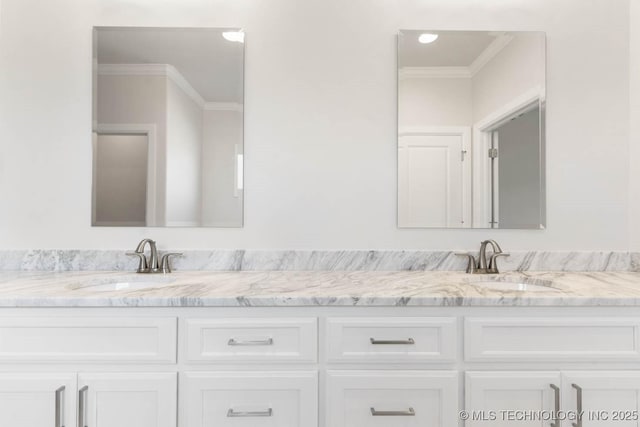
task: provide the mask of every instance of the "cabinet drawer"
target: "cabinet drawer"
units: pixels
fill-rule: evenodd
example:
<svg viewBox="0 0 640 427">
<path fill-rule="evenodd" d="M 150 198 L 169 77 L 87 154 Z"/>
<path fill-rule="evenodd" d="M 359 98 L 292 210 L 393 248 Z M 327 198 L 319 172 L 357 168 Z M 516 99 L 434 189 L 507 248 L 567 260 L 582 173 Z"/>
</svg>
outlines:
<svg viewBox="0 0 640 427">
<path fill-rule="evenodd" d="M 458 425 L 458 381 L 457 372 L 451 371 L 328 371 L 327 376 L 327 426 L 336 427 L 355 427 L 392 426 L 415 427 L 429 426 L 436 427 L 449 427 Z"/>
<path fill-rule="evenodd" d="M 455 360 L 456 354 L 456 318 L 426 318 L 400 317 L 398 318 L 328 318 L 326 325 L 326 340 L 327 362 L 332 363 L 367 362 L 404 362 L 408 361 L 451 362 Z"/>
<path fill-rule="evenodd" d="M 0 317 L 0 362 L 77 362 L 176 363 L 177 330 L 177 319 L 172 317 L 161 318 L 138 317 L 134 318 L 70 317 Z"/>
<path fill-rule="evenodd" d="M 188 363 L 271 362 L 293 362 L 312 363 L 317 360 L 317 318 L 272 318 L 250 319 L 229 318 L 213 319 L 196 319 L 192 318 L 185 321 L 186 337 L 186 358 Z"/>
<path fill-rule="evenodd" d="M 640 361 L 640 319 L 636 318 L 521 318 L 466 318 L 465 323 L 465 360 L 473 362 L 492 361 L 508 362 L 513 361 L 570 361 L 574 362 L 585 361 Z"/>
<path fill-rule="evenodd" d="M 181 394 L 183 425 L 187 427 L 231 426 L 274 427 L 313 427 L 318 425 L 318 397 L 317 392 L 318 384 L 316 372 L 189 372 L 182 374 L 181 385 L 185 389 Z"/>
</svg>

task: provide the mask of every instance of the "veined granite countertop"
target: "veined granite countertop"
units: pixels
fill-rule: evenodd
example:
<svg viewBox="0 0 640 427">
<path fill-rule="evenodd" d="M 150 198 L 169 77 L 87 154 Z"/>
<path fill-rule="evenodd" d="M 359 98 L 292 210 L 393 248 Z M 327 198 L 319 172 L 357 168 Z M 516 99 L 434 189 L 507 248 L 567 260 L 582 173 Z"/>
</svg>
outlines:
<svg viewBox="0 0 640 427">
<path fill-rule="evenodd" d="M 508 273 L 497 275 L 470 275 L 459 272 L 429 272 L 331 271 L 293 272 L 281 271 L 259 272 L 175 272 L 169 275 L 152 275 L 117 272 L 18 272 L 2 271 L 0 275 L 0 307 L 201 307 L 334 306 L 640 306 L 640 273 L 624 272 L 540 272 Z M 518 287 L 515 283 L 533 284 L 537 290 L 514 290 L 485 287 L 477 283 L 486 280 L 503 281 L 507 287 Z M 153 288 L 140 288 L 149 281 L 159 281 Z"/>
</svg>

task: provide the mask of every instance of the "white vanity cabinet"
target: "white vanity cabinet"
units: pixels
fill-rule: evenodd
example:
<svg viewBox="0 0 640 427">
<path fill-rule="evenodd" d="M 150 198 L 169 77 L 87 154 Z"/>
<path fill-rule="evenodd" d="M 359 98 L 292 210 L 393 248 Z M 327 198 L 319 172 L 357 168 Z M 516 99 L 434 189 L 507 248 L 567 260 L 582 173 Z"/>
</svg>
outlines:
<svg viewBox="0 0 640 427">
<path fill-rule="evenodd" d="M 489 371 L 477 372 L 466 372 L 465 389 L 466 393 L 465 408 L 469 416 L 466 426 L 507 426 L 515 424 L 526 426 L 547 426 L 556 421 L 553 414 L 562 412 L 559 422 L 568 426 L 577 421 L 578 415 L 582 414 L 582 426 L 609 426 L 613 425 L 634 426 L 640 425 L 640 371 L 558 371 L 554 372 L 536 371 Z"/>
<path fill-rule="evenodd" d="M 150 316 L 142 310 L 139 314 L 118 315 L 108 310 L 27 310 L 34 315 L 22 315 L 20 309 L 8 316 L 0 315 L 0 426 L 25 427 L 176 427 L 177 371 L 175 367 L 177 347 L 177 317 Z"/>
<path fill-rule="evenodd" d="M 76 427 L 76 421 L 77 383 L 75 373 L 0 373 L 0 426 L 25 427 L 51 426 L 56 427 Z"/>
<path fill-rule="evenodd" d="M 514 421 L 505 412 L 522 411 L 547 413 L 586 411 L 582 426 L 640 426 L 640 319 L 635 308 L 555 307 L 160 307 L 60 308 L 0 308 L 0 426 L 25 427 L 240 427 L 377 427 L 550 426 L 554 419 Z M 555 427 L 570 427 L 573 420 L 563 419 Z M 460 419 L 460 411 L 468 411 L 469 419 Z"/>
<path fill-rule="evenodd" d="M 0 426 L 25 427 L 53 426 L 59 427 L 85 427 L 175 427 L 177 383 L 175 373 L 103 373 L 0 373 Z"/>
</svg>

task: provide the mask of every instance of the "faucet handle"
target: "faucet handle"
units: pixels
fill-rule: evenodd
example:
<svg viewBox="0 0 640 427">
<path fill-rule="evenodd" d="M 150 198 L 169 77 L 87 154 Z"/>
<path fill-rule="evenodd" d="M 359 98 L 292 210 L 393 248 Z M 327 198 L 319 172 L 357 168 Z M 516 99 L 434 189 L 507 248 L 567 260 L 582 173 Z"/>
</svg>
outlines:
<svg viewBox="0 0 640 427">
<path fill-rule="evenodd" d="M 501 253 L 494 253 L 490 258 L 489 264 L 488 267 L 488 272 L 491 273 L 499 274 L 499 270 L 497 264 L 497 258 L 502 256 L 505 257 L 509 257 L 510 255 L 511 254 L 499 252 Z"/>
<path fill-rule="evenodd" d="M 171 273 L 172 271 L 171 264 L 170 260 L 172 256 L 183 256 L 183 253 L 168 253 L 164 255 L 163 256 L 161 262 L 161 268 L 163 273 Z"/>
<path fill-rule="evenodd" d="M 466 271 L 466 273 L 470 274 L 474 274 L 476 272 L 477 264 L 475 257 L 472 254 L 468 253 L 455 253 L 456 256 L 463 256 L 468 258 L 468 263 Z"/>
<path fill-rule="evenodd" d="M 129 256 L 137 256 L 139 259 L 139 263 L 137 271 L 138 273 L 142 273 L 147 272 L 149 268 L 147 259 L 144 253 L 136 252 L 127 252 L 126 255 Z"/>
</svg>

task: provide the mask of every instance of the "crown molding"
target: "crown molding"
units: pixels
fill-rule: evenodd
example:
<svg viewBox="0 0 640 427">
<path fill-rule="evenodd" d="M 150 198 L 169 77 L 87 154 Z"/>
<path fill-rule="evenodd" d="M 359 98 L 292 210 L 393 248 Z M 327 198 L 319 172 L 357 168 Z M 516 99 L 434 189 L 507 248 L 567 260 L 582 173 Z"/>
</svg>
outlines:
<svg viewBox="0 0 640 427">
<path fill-rule="evenodd" d="M 132 75 L 143 76 L 163 76 L 168 78 L 175 84 L 201 108 L 204 108 L 206 101 L 199 93 L 175 67 L 169 64 L 100 64 L 98 67 L 98 74 L 112 76 Z"/>
<path fill-rule="evenodd" d="M 399 80 L 415 78 L 472 78 L 513 40 L 515 36 L 503 34 L 497 37 L 473 62 L 470 66 L 451 66 L 413 67 L 404 67 L 399 70 Z"/>
<path fill-rule="evenodd" d="M 203 109 L 206 111 L 228 111 L 243 112 L 243 104 L 230 102 L 205 102 Z"/>
<path fill-rule="evenodd" d="M 401 80 L 415 78 L 472 78 L 471 73 L 468 67 L 461 66 L 457 67 L 453 66 L 454 67 L 404 67 L 399 70 L 399 79 Z"/>
<path fill-rule="evenodd" d="M 474 76 L 486 65 L 499 53 L 514 39 L 514 36 L 505 34 L 497 37 L 473 62 L 469 67 L 468 67 L 472 78 Z"/>
</svg>

